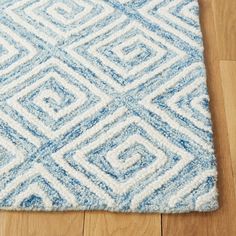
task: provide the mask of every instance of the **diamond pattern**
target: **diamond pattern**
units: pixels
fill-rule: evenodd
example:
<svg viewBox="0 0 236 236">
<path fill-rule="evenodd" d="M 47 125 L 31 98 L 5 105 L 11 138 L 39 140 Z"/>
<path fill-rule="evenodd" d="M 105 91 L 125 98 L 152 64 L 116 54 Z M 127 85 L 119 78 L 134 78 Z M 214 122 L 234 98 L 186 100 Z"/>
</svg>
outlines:
<svg viewBox="0 0 236 236">
<path fill-rule="evenodd" d="M 71 0 L 12 0 L 3 2 L 0 7 L 0 194 L 0 209 L 33 210 L 97 210 L 145 212 L 173 212 L 206 211 L 215 210 L 218 206 L 216 184 L 216 166 L 213 146 L 211 122 L 208 104 L 209 100 L 206 83 L 205 67 L 203 61 L 202 35 L 200 30 L 197 0 L 83 0 L 79 1 Z"/>
</svg>

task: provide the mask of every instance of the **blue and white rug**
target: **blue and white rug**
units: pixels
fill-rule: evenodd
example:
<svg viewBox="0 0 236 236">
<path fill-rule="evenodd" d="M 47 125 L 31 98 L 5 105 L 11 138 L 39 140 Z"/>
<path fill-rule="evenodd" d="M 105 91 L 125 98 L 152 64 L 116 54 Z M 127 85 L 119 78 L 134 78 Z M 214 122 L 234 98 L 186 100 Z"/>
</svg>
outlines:
<svg viewBox="0 0 236 236">
<path fill-rule="evenodd" d="M 209 112 L 202 38 L 199 22 L 199 12 L 197 0 L 0 0 L 0 208 L 14 210 L 98 210 L 144 212 L 171 212 L 210 211 L 218 208 L 216 185 L 216 162 L 214 154 L 211 121 Z"/>
</svg>

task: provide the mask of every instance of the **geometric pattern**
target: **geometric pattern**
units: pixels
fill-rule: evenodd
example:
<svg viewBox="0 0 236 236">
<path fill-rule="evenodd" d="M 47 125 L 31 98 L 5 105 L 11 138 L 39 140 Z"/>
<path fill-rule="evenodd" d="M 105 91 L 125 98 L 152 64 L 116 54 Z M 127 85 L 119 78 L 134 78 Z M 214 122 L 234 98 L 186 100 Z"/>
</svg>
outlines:
<svg viewBox="0 0 236 236">
<path fill-rule="evenodd" d="M 12 210 L 101 210 L 131 212 L 155 212 L 170 213 L 196 211 L 211 211 L 218 208 L 216 180 L 217 176 L 209 102 L 203 53 L 202 35 L 199 23 L 199 8 L 197 0 L 61 0 L 2 0 L 0 6 L 0 208 Z"/>
</svg>

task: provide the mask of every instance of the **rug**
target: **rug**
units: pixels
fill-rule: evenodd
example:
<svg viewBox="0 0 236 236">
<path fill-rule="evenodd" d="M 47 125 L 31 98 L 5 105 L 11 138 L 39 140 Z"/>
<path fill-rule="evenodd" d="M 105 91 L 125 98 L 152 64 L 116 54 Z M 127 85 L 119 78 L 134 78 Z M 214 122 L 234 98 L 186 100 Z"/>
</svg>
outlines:
<svg viewBox="0 0 236 236">
<path fill-rule="evenodd" d="M 123 212 L 155 212 L 170 213 L 196 211 L 211 211 L 218 208 L 216 181 L 217 176 L 209 103 L 203 54 L 203 44 L 199 21 L 199 8 L 197 0 L 20 0 L 0 0 L 0 208 L 11 210 L 33 210 L 48 211 L 79 210 L 103 210 Z"/>
</svg>

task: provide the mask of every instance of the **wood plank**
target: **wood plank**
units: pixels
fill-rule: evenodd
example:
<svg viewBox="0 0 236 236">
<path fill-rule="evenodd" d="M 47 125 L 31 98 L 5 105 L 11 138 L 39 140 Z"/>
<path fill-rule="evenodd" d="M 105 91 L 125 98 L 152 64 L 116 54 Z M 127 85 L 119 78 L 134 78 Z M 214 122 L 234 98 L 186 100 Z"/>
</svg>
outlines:
<svg viewBox="0 0 236 236">
<path fill-rule="evenodd" d="M 181 236 L 185 235 L 192 236 L 190 235 L 199 236 L 197 235 L 205 236 L 236 235 L 236 200 L 234 188 L 234 182 L 232 172 L 232 166 L 231 162 L 227 130 L 224 106 L 223 94 L 222 90 L 219 65 L 219 61 L 216 38 L 214 27 L 212 5 L 211 6 L 212 1 L 200 0 L 201 18 L 202 28 L 204 39 L 208 82 L 209 92 L 211 100 L 211 106 L 216 152 L 218 164 L 218 181 L 220 209 L 215 212 L 209 213 L 198 213 L 170 215 L 163 215 L 162 226 L 163 236 Z"/>
<path fill-rule="evenodd" d="M 87 212 L 85 213 L 84 236 L 110 236 L 108 235 L 116 236 L 129 236 L 133 235 L 138 236 L 161 236 L 161 214 L 136 214 L 128 213 L 130 214 L 121 213 L 99 212 Z"/>
<path fill-rule="evenodd" d="M 235 101 L 232 97 L 235 90 L 235 62 L 230 63 L 225 61 L 221 62 L 221 72 L 219 68 L 219 59 L 230 60 L 236 60 L 236 1 L 232 0 L 200 0 L 202 12 L 202 23 L 206 50 L 209 88 L 214 126 L 216 149 L 218 161 L 220 200 L 221 209 L 216 212 L 203 214 L 163 215 L 163 235 L 173 236 L 184 235 L 191 236 L 206 235 L 213 236 L 236 235 L 236 227 L 233 222 L 236 222 L 236 213 L 235 208 L 236 200 L 233 187 L 234 181 L 233 176 L 233 172 L 236 168 L 235 137 Z M 83 222 L 84 214 L 80 212 L 54 213 L 0 212 L 0 236 L 41 236 L 48 235 L 58 236 L 69 235 L 78 236 L 83 234 Z M 161 219 L 160 215 L 136 214 L 121 214 L 101 212 L 87 212 L 85 216 L 85 222 L 84 235 L 151 235 L 161 235 Z M 224 94 L 222 92 L 220 73 L 222 74 L 222 82 Z M 216 33 L 214 29 L 213 15 L 215 21 Z M 225 119 L 224 103 L 226 111 L 226 117 Z M 218 56 L 217 52 L 218 47 L 220 52 Z M 212 1 L 214 3 L 213 8 L 211 5 Z M 217 41 L 215 40 L 217 32 Z"/>
<path fill-rule="evenodd" d="M 235 41 L 236 37 L 236 1 L 234 0 L 213 0 L 214 17 L 216 25 L 216 30 L 218 45 L 220 53 L 220 59 L 225 60 L 236 60 L 236 45 Z"/>
<path fill-rule="evenodd" d="M 222 84 L 224 97 L 226 116 L 228 132 L 228 136 L 230 145 L 231 161 L 233 169 L 234 176 L 235 190 L 236 188 L 236 61 L 221 61 L 220 66 L 221 70 Z M 236 43 L 236 39 L 235 37 L 235 41 Z"/>
<path fill-rule="evenodd" d="M 6 212 L 2 211 L 0 214 L 0 236 L 83 236 L 83 228 L 84 212 L 61 212 L 57 213 L 33 212 Z"/>
</svg>

